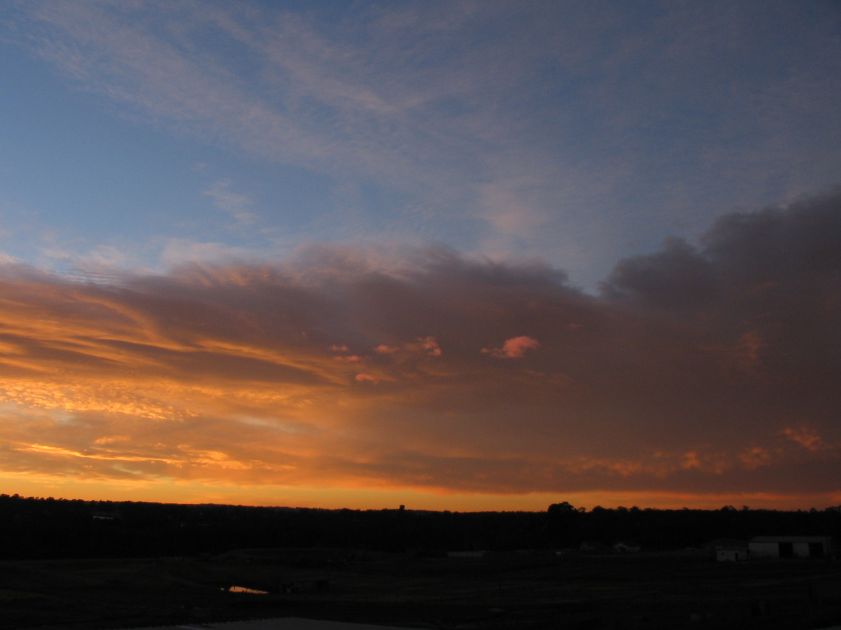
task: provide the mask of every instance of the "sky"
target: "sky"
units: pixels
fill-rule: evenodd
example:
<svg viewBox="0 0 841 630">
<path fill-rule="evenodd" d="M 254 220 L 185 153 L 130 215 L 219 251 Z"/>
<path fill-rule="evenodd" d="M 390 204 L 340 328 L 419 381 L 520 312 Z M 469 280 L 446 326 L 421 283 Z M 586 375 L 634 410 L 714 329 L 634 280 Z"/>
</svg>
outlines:
<svg viewBox="0 0 841 630">
<path fill-rule="evenodd" d="M 836 384 L 841 365 L 841 68 L 841 9 L 836 2 L 140 2 L 12 2 L 0 6 L 0 491 L 38 496 L 359 508 L 540 509 L 564 499 L 578 505 L 813 507 L 841 504 L 841 401 Z"/>
</svg>

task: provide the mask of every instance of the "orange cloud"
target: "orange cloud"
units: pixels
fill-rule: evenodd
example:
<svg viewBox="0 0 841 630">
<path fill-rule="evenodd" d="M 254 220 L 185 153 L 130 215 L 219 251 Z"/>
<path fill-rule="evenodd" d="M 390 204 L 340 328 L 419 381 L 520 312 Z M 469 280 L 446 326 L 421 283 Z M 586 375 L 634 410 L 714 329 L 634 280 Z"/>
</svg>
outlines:
<svg viewBox="0 0 841 630">
<path fill-rule="evenodd" d="M 434 337 L 429 336 L 429 337 L 420 338 L 413 344 L 409 344 L 408 348 L 416 348 L 418 349 L 427 355 L 433 357 L 441 357 L 443 353 L 437 341 Z"/>
<path fill-rule="evenodd" d="M 760 446 L 752 446 L 742 451 L 739 458 L 743 466 L 750 470 L 754 470 L 768 466 L 772 460 L 772 453 L 767 449 Z"/>
<path fill-rule="evenodd" d="M 469 496 L 623 495 L 699 498 L 729 496 L 795 497 L 806 488 L 816 496 L 832 496 L 839 461 L 836 383 L 841 366 L 833 344 L 841 303 L 826 296 L 838 295 L 839 248 L 825 247 L 817 258 L 793 241 L 773 248 L 801 261 L 798 265 L 763 254 L 768 234 L 792 234 L 821 243 L 835 233 L 836 205 L 831 210 L 774 231 L 747 218 L 723 222 L 708 238 L 703 252 L 675 245 L 653 256 L 621 263 L 598 297 L 571 288 L 559 272 L 546 268 L 471 261 L 445 251 L 419 257 L 391 272 L 322 250 L 300 261 L 260 266 L 186 267 L 165 275 L 127 277 L 110 284 L 84 284 L 14 266 L 0 266 L 0 475 L 24 486 L 110 488 L 127 496 L 173 496 L 167 488 L 180 488 L 179 500 L 217 495 L 253 503 L 321 487 L 354 500 L 374 492 L 459 495 L 467 506 Z M 801 292 L 804 265 L 823 265 L 811 292 Z M 790 216 L 770 213 L 760 220 L 786 226 Z M 790 426 L 791 417 L 809 418 L 809 426 Z M 763 369 L 741 369 L 737 355 L 752 365 Z M 763 292 L 749 290 L 761 282 L 769 283 Z"/>
<path fill-rule="evenodd" d="M 821 436 L 812 428 L 802 426 L 800 427 L 787 427 L 781 432 L 785 437 L 808 451 L 819 451 L 824 445 Z"/>
<path fill-rule="evenodd" d="M 334 357 L 334 359 L 348 363 L 360 363 L 364 360 L 362 356 L 356 355 L 344 355 L 342 356 L 338 356 Z"/>
<path fill-rule="evenodd" d="M 518 359 L 524 357 L 527 351 L 535 350 L 541 346 L 536 339 L 526 336 L 518 336 L 505 340 L 501 348 L 482 348 L 482 353 L 487 354 L 496 358 L 507 359 Z"/>
<path fill-rule="evenodd" d="M 405 356 L 415 355 L 433 357 L 442 357 L 443 351 L 435 338 L 431 336 L 419 337 L 414 340 L 397 345 L 379 344 L 374 347 L 374 353 L 385 356 L 402 354 Z"/>
<path fill-rule="evenodd" d="M 682 456 L 681 468 L 688 470 L 696 470 L 701 468 L 701 460 L 699 454 L 695 451 L 688 451 Z"/>
</svg>

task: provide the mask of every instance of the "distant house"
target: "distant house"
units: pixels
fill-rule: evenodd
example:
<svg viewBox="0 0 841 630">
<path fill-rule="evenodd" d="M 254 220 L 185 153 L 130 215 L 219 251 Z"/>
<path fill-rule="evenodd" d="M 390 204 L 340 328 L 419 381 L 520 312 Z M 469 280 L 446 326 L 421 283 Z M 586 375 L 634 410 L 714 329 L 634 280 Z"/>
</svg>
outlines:
<svg viewBox="0 0 841 630">
<path fill-rule="evenodd" d="M 615 543 L 612 547 L 613 551 L 617 553 L 637 553 L 641 549 L 639 545 L 628 544 L 624 542 L 620 541 Z"/>
<path fill-rule="evenodd" d="M 750 558 L 755 559 L 809 558 L 818 558 L 830 556 L 832 550 L 832 542 L 831 537 L 821 536 L 759 536 L 751 539 L 748 544 Z"/>
<path fill-rule="evenodd" d="M 91 514 L 92 520 L 97 521 L 114 521 L 119 520 L 119 515 L 114 512 L 110 512 L 96 511 Z"/>
<path fill-rule="evenodd" d="M 733 538 L 718 538 L 707 543 L 704 548 L 707 554 L 713 559 L 718 562 L 733 562 L 747 560 L 749 557 L 747 541 Z"/>
<path fill-rule="evenodd" d="M 747 560 L 749 556 L 748 552 L 748 548 L 745 544 L 741 546 L 720 546 L 715 548 L 715 560 L 718 562 L 734 562 Z"/>
</svg>

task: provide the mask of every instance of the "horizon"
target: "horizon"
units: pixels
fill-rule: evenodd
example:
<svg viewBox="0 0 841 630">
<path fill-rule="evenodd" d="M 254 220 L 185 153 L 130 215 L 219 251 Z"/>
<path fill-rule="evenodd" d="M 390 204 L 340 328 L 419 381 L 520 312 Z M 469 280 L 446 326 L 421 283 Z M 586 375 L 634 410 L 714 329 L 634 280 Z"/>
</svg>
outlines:
<svg viewBox="0 0 841 630">
<path fill-rule="evenodd" d="M 764 511 L 793 513 L 839 511 L 841 506 L 832 506 L 801 508 L 738 506 L 727 504 L 716 507 L 661 506 L 657 507 L 642 505 L 622 505 L 608 506 L 597 504 L 590 506 L 570 504 L 566 501 L 547 505 L 545 509 L 480 509 L 470 510 L 423 508 L 404 505 L 385 507 L 356 507 L 340 506 L 330 507 L 299 505 L 223 503 L 211 502 L 194 502 L 105 499 L 88 499 L 75 497 L 25 496 L 17 494 L 0 493 L 0 498 L 30 501 L 47 501 L 118 504 L 123 503 L 186 507 L 191 507 L 258 508 L 286 510 L 361 511 L 383 512 L 394 511 L 466 514 L 497 513 L 521 513 L 536 514 L 547 513 L 555 504 L 568 504 L 572 512 L 587 513 L 599 510 L 634 511 L 684 511 L 689 510 L 709 512 L 736 511 L 740 512 L 753 511 Z"/>
<path fill-rule="evenodd" d="M 189 503 L 294 504 L 333 509 L 404 505 L 437 510 L 537 510 L 563 499 L 576 505 L 800 509 L 841 504 L 841 399 L 836 391 L 841 365 L 841 72 L 841 10 L 834 2 L 591 5 L 568 2 L 304 2 L 62 3 L 13 1 L 0 8 L 0 70 L 10 86 L 0 103 L 0 481 L 7 494 Z"/>
</svg>

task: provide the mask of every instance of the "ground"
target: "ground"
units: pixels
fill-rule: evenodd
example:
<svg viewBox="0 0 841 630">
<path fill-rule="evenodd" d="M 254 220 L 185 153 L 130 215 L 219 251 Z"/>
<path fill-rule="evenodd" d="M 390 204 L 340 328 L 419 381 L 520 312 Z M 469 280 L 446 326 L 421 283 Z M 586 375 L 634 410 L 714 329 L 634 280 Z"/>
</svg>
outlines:
<svg viewBox="0 0 841 630">
<path fill-rule="evenodd" d="M 481 559 L 462 559 L 403 553 L 309 549 L 305 550 L 247 550 L 190 558 L 17 561 L 0 563 L 0 628 L 122 628 L 173 623 L 287 616 L 344 620 L 425 628 L 459 629 L 596 628 L 819 628 L 841 623 L 841 563 L 825 561 L 715 563 L 701 552 L 647 553 L 616 555 L 506 553 L 489 555 Z M 226 592 L 233 585 L 268 591 L 266 595 Z"/>
</svg>

